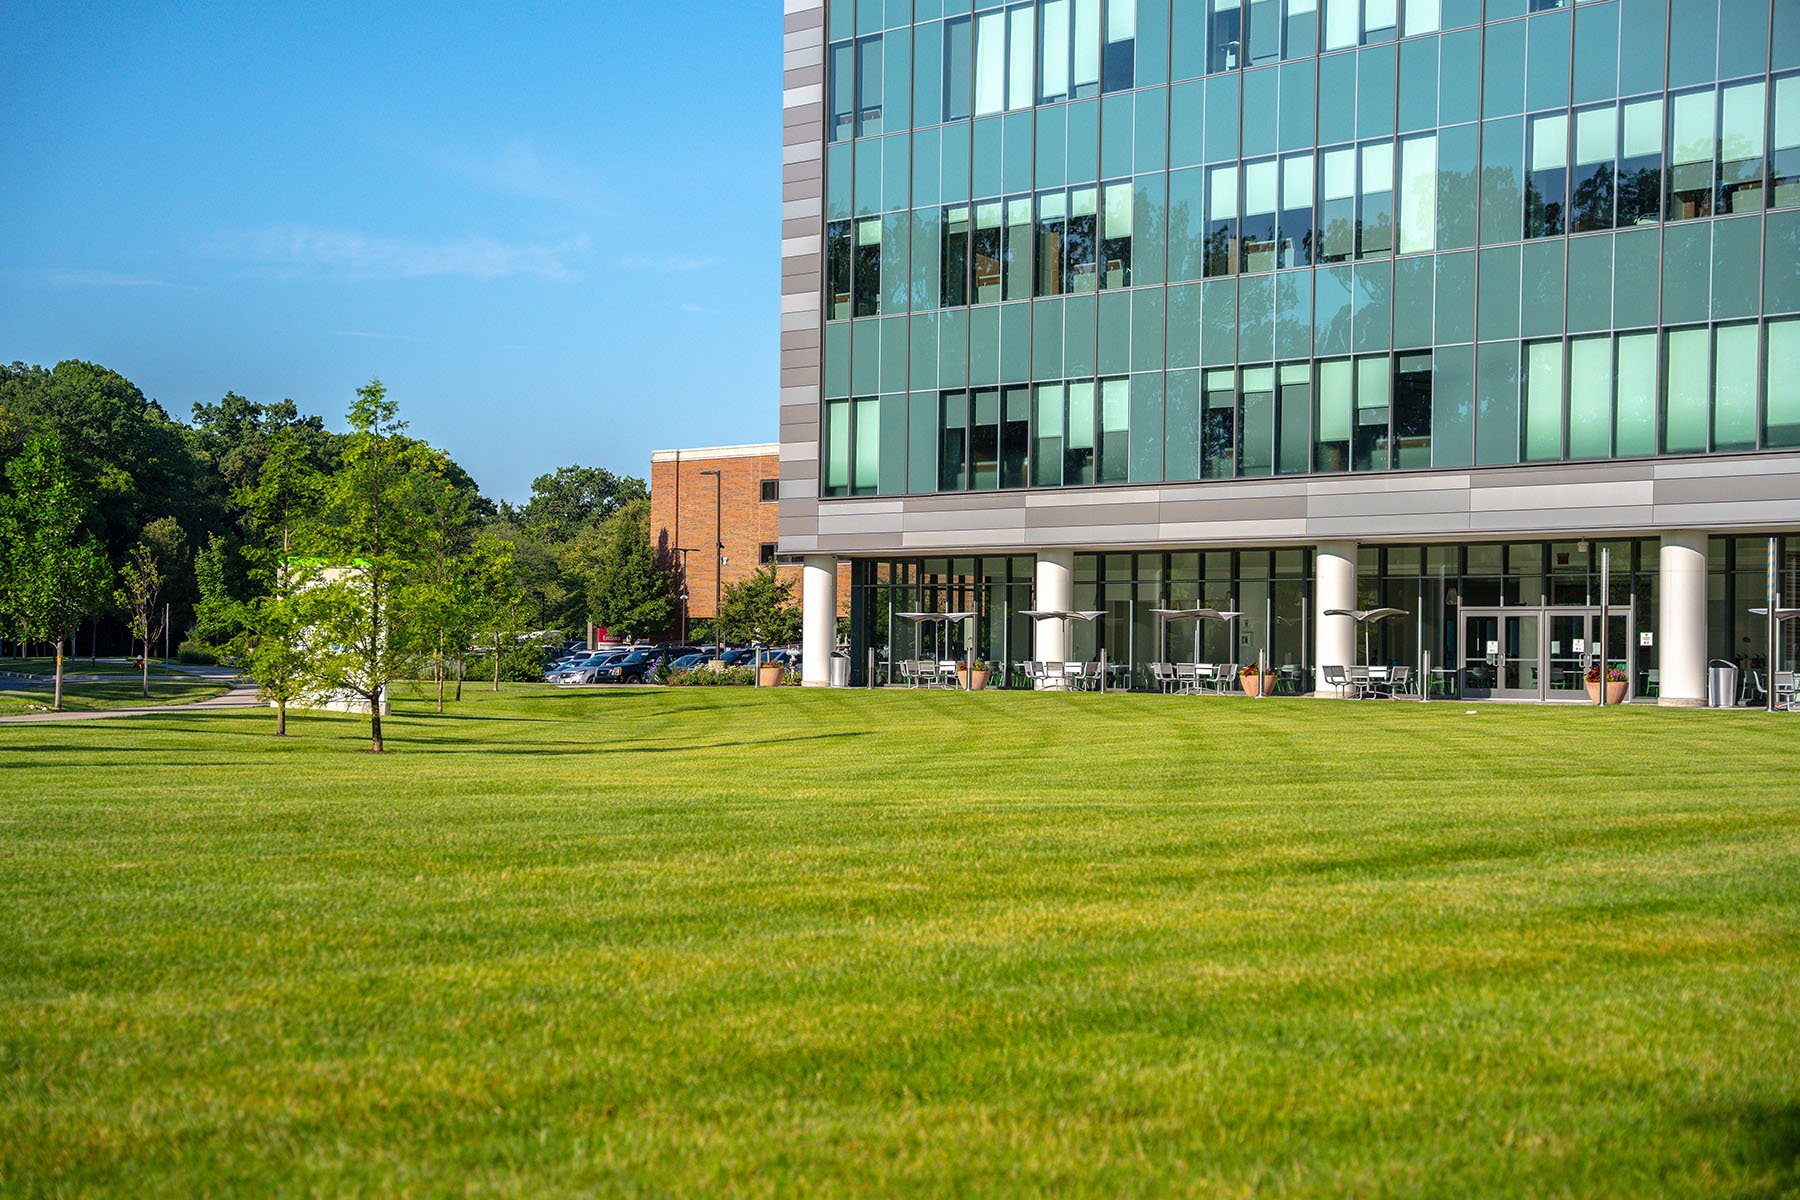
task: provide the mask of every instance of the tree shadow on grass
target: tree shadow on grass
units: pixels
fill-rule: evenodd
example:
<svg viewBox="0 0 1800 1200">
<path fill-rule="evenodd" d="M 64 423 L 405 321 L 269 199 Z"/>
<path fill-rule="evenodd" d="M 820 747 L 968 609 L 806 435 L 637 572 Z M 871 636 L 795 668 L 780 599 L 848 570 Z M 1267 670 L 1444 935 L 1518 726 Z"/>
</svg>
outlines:
<svg viewBox="0 0 1800 1200">
<path fill-rule="evenodd" d="M 1730 1194 L 1729 1200 L 1768 1200 L 1800 1194 L 1800 1103 L 1748 1103 L 1703 1109 L 1693 1116 L 1695 1123 L 1727 1140 L 1727 1152 L 1756 1176 L 1750 1184 Z"/>
<path fill-rule="evenodd" d="M 470 744 L 464 739 L 387 734 L 388 755 L 407 758 L 409 749 L 430 757 L 473 755 L 494 758 L 541 757 L 581 757 L 684 753 L 766 747 L 784 744 L 868 737 L 867 731 L 843 731 L 776 738 L 754 738 L 698 744 L 680 743 L 665 745 L 616 744 L 610 745 L 576 742 L 511 745 L 503 743 Z M 203 764 L 159 761 L 158 754 L 180 748 L 151 747 L 123 752 L 117 745 L 95 745 L 38 743 L 30 747 L 29 757 L 0 759 L 0 770 L 38 770 L 48 766 L 142 770 L 147 768 L 202 765 L 208 768 L 272 765 L 267 757 L 226 757 L 209 753 Z M 353 750 L 359 752 L 366 748 L 367 737 L 342 734 L 323 744 L 316 742 L 295 753 Z M 271 735 L 245 733 L 233 735 L 244 738 L 261 737 L 270 748 L 279 751 L 285 743 Z M 325 764 L 315 757 L 308 765 L 320 768 Z M 371 756 L 357 761 L 379 761 Z"/>
</svg>

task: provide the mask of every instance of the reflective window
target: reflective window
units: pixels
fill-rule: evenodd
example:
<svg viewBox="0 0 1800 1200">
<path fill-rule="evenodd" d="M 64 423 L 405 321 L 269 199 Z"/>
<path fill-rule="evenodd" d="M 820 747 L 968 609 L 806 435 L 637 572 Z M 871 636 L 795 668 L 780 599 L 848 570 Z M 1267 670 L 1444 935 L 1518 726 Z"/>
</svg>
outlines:
<svg viewBox="0 0 1800 1200">
<path fill-rule="evenodd" d="M 1525 461 L 1556 461 L 1563 457 L 1562 437 L 1563 431 L 1562 378 L 1563 346 L 1560 341 L 1529 343 L 1526 348 L 1523 455 Z"/>
<path fill-rule="evenodd" d="M 1701 453 L 1707 449 L 1708 394 L 1710 389 L 1710 329 L 1701 328 L 1668 331 L 1665 341 L 1665 381 L 1666 391 L 1663 447 L 1666 453 Z"/>
<path fill-rule="evenodd" d="M 943 116 L 946 121 L 966 120 L 972 113 L 973 50 L 971 17 L 965 17 L 944 22 Z"/>
<path fill-rule="evenodd" d="M 1670 97 L 1668 211 L 1670 221 L 1689 219 L 1710 215 L 1713 211 L 1715 143 L 1714 130 L 1714 93 L 1710 89 Z"/>
<path fill-rule="evenodd" d="M 1437 204 L 1437 138 L 1434 133 L 1403 140 L 1400 145 L 1399 252 L 1404 254 L 1432 250 L 1436 245 Z"/>
<path fill-rule="evenodd" d="M 1618 113 L 1614 106 L 1608 105 L 1574 113 L 1573 168 L 1571 178 L 1570 230 L 1580 232 L 1611 229 L 1614 225 L 1615 169 Z"/>
<path fill-rule="evenodd" d="M 1789 448 L 1800 446 L 1800 318 L 1768 322 L 1766 329 L 1766 372 L 1767 387 L 1764 444 L 1769 447 Z"/>
<path fill-rule="evenodd" d="M 1615 455 L 1622 457 L 1648 456 L 1657 452 L 1656 423 L 1658 387 L 1657 334 L 1647 333 L 1622 335 L 1617 338 L 1615 409 Z"/>
<path fill-rule="evenodd" d="M 1663 158 L 1663 103 L 1661 99 L 1649 99 L 1622 105 L 1622 137 L 1617 184 L 1617 227 L 1654 224 L 1660 220 L 1662 187 L 1661 182 Z"/>
<path fill-rule="evenodd" d="M 1431 466 L 1432 448 L 1433 364 L 1431 353 L 1402 354 L 1395 358 L 1393 393 L 1393 466 L 1398 469 L 1424 469 Z"/>
<path fill-rule="evenodd" d="M 1766 85 L 1759 81 L 1727 87 L 1720 90 L 1719 189 L 1718 212 L 1723 213 L 1758 212 L 1764 205 Z"/>
<path fill-rule="evenodd" d="M 1275 435 L 1276 423 L 1274 378 L 1275 368 L 1267 366 L 1245 368 L 1241 373 L 1241 409 L 1239 421 L 1238 473 L 1243 476 L 1268 476 L 1274 472 L 1276 457 Z"/>
<path fill-rule="evenodd" d="M 1310 468 L 1311 388 L 1311 368 L 1309 363 L 1282 364 L 1278 372 L 1279 393 L 1277 410 L 1278 468 L 1281 474 L 1306 473 Z"/>
<path fill-rule="evenodd" d="M 1778 78 L 1773 84 L 1770 169 L 1771 207 L 1783 207 L 1800 204 L 1800 75 Z"/>
<path fill-rule="evenodd" d="M 1528 127 L 1529 144 L 1524 217 L 1524 237 L 1529 238 L 1559 236 L 1565 232 L 1565 209 L 1567 197 L 1568 159 L 1568 115 L 1561 113 L 1531 118 Z"/>
<path fill-rule="evenodd" d="M 1568 439 L 1568 457 L 1579 459 L 1606 458 L 1611 452 L 1613 377 L 1611 336 L 1575 338 L 1569 342 Z"/>
<path fill-rule="evenodd" d="M 1281 203 L 1277 265 L 1284 268 L 1309 265 L 1312 261 L 1314 237 L 1313 222 L 1314 159 L 1311 154 L 1289 155 L 1281 161 Z"/>
<path fill-rule="evenodd" d="M 1130 441 L 1129 436 L 1130 390 L 1129 381 L 1124 378 L 1102 380 L 1100 385 L 1099 442 L 1097 458 L 1098 469 L 1097 483 L 1122 483 L 1128 481 Z"/>
<path fill-rule="evenodd" d="M 1757 434 L 1756 395 L 1758 355 L 1757 350 L 1758 330 L 1754 323 L 1719 326 L 1715 328 L 1713 395 L 1712 448 L 1716 452 L 1755 449 Z"/>
<path fill-rule="evenodd" d="M 1243 198 L 1240 235 L 1242 251 L 1241 270 L 1248 272 L 1272 271 L 1276 266 L 1278 250 L 1279 164 L 1273 159 L 1243 164 Z"/>
<path fill-rule="evenodd" d="M 1235 370 L 1205 372 L 1205 388 L 1201 427 L 1201 465 L 1203 478 L 1224 478 L 1233 475 L 1233 457 L 1235 441 L 1235 403 L 1234 386 Z"/>
<path fill-rule="evenodd" d="M 1322 472 L 1346 472 L 1350 465 L 1350 440 L 1353 405 L 1353 365 L 1349 359 L 1324 361 L 1317 364 L 1318 381 L 1314 427 L 1314 470 Z"/>
</svg>

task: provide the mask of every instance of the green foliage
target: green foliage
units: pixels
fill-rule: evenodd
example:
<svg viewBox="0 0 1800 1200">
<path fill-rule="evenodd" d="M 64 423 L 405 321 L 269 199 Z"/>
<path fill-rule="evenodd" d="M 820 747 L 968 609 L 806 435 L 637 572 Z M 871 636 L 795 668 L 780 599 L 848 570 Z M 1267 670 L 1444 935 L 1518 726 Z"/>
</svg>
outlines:
<svg viewBox="0 0 1800 1200">
<path fill-rule="evenodd" d="M 793 598 L 793 581 L 780 579 L 774 564 L 766 564 L 751 576 L 724 589 L 719 624 L 727 642 L 785 646 L 797 642 L 801 636 L 802 616 L 800 608 Z"/>
<path fill-rule="evenodd" d="M 206 482 L 207 470 L 188 443 L 186 431 L 127 379 L 101 366 L 70 360 L 49 369 L 17 363 L 0 367 L 0 408 L 6 411 L 16 442 L 0 446 L 0 457 L 6 457 L 33 434 L 55 434 L 61 443 L 74 484 L 87 503 L 81 526 L 97 536 L 111 561 L 125 558 L 145 527 L 158 516 L 173 516 L 189 532 L 222 529 L 226 519 Z"/>
<path fill-rule="evenodd" d="M 416 479 L 433 472 L 438 462 L 424 446 L 401 435 L 405 427 L 379 379 L 359 389 L 348 413 L 349 434 L 344 438 L 337 470 L 324 486 L 322 509 L 306 529 L 306 543 L 327 565 L 296 598 L 309 635 L 308 670 L 321 691 L 354 696 L 369 707 L 371 750 L 382 751 L 381 707 L 393 681 L 410 677 L 421 625 L 427 620 L 415 588 L 409 588 L 409 574 L 427 552 L 430 523 Z"/>
<path fill-rule="evenodd" d="M 562 544 L 574 540 L 581 532 L 606 520 L 632 502 L 648 499 L 648 488 L 641 478 L 617 475 L 603 468 L 567 466 L 533 480 L 531 499 L 514 514 L 523 531 L 534 539 L 553 544 Z"/>
<path fill-rule="evenodd" d="M 499 679 L 505 682 L 542 683 L 550 656 L 544 647 L 531 643 L 516 643 L 503 649 L 499 661 Z"/>
<path fill-rule="evenodd" d="M 727 666 L 718 668 L 705 667 L 689 670 L 669 671 L 666 680 L 658 680 L 674 687 L 754 686 L 756 682 L 755 671 L 752 667 Z"/>
<path fill-rule="evenodd" d="M 649 500 L 640 498 L 629 503 L 596 530 L 597 552 L 587 570 L 587 593 L 593 621 L 615 634 L 628 639 L 651 637 L 667 633 L 675 608 L 668 572 L 649 542 Z"/>
<path fill-rule="evenodd" d="M 201 643 L 190 641 L 183 641 L 177 648 L 176 657 L 178 662 L 185 665 L 213 666 L 218 664 L 220 658 L 211 648 Z"/>
<path fill-rule="evenodd" d="M 83 526 L 88 508 L 56 434 L 31 434 L 18 454 L 5 467 L 12 494 L 0 497 L 0 616 L 19 640 L 55 643 L 60 651 L 71 631 L 105 600 L 112 572 L 96 536 Z M 60 656 L 54 703 L 61 705 Z"/>
</svg>

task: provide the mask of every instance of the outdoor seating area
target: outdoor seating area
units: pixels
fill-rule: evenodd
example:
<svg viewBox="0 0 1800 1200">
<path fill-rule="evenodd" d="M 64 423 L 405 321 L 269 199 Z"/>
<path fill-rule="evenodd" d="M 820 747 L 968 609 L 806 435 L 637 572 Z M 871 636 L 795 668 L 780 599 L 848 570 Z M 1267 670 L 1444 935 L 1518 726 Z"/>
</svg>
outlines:
<svg viewBox="0 0 1800 1200">
<path fill-rule="evenodd" d="M 1411 667 L 1406 665 L 1328 665 L 1323 668 L 1323 680 L 1340 698 L 1363 699 L 1389 699 L 1418 698 L 1418 684 Z M 1439 673 L 1434 671 L 1433 686 L 1434 694 L 1439 686 Z"/>
</svg>

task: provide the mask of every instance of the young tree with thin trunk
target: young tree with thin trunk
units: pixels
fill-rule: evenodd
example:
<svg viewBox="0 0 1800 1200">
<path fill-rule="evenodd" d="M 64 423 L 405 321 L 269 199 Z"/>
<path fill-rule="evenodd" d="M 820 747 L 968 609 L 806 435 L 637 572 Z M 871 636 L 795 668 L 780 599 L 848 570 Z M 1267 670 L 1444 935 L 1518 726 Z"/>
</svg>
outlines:
<svg viewBox="0 0 1800 1200">
<path fill-rule="evenodd" d="M 236 499 L 247 513 L 252 539 L 243 547 L 252 594 L 241 603 L 232 600 L 223 585 L 222 550 L 216 539 L 204 554 L 198 572 L 202 591 L 201 620 L 208 633 L 229 632 L 222 648 L 239 661 L 258 686 L 260 698 L 276 707 L 276 736 L 286 736 L 288 707 L 312 685 L 303 598 L 318 568 L 305 554 L 301 539 L 305 523 L 312 519 L 318 507 L 323 480 L 313 463 L 313 452 L 302 431 L 291 427 L 278 430 L 270 439 L 254 485 L 239 490 Z"/>
<path fill-rule="evenodd" d="M 309 625 L 310 673 L 326 692 L 352 697 L 369 707 L 371 752 L 383 753 L 382 708 L 393 682 L 408 677 L 417 628 L 416 595 L 408 586 L 423 559 L 427 520 L 419 501 L 416 476 L 431 469 L 428 449 L 403 436 L 404 425 L 379 379 L 359 389 L 348 415 L 350 430 L 343 440 L 338 468 L 327 484 L 319 516 L 309 524 L 310 540 L 326 564 L 301 597 Z"/>
<path fill-rule="evenodd" d="M 128 626 L 133 636 L 142 643 L 142 694 L 147 698 L 150 694 L 148 681 L 151 647 L 167 628 L 168 610 L 164 601 L 169 570 L 176 565 L 185 550 L 185 534 L 173 519 L 164 517 L 152 522 L 146 527 L 120 572 L 121 586 L 115 593 L 115 601 L 126 613 Z"/>
<path fill-rule="evenodd" d="M 37 433 L 5 467 L 13 495 L 0 498 L 0 609 L 20 641 L 51 642 L 56 656 L 53 709 L 62 709 L 64 646 L 79 623 L 102 604 L 109 590 L 111 569 L 97 539 L 82 526 L 88 510 L 66 462 L 59 437 Z"/>
<path fill-rule="evenodd" d="M 476 537 L 469 550 L 465 575 L 470 584 L 476 628 L 486 630 L 491 640 L 493 654 L 492 685 L 496 693 L 500 688 L 504 647 L 513 644 L 531 602 L 521 580 L 512 544 L 488 532 Z"/>
<path fill-rule="evenodd" d="M 444 713 L 446 683 L 452 650 L 459 665 L 478 612 L 465 558 L 473 512 L 469 495 L 444 476 L 441 458 L 417 479 L 420 509 L 424 514 L 424 570 L 414 589 L 420 629 L 427 642 L 418 648 L 431 658 L 436 689 L 436 712 Z"/>
</svg>

